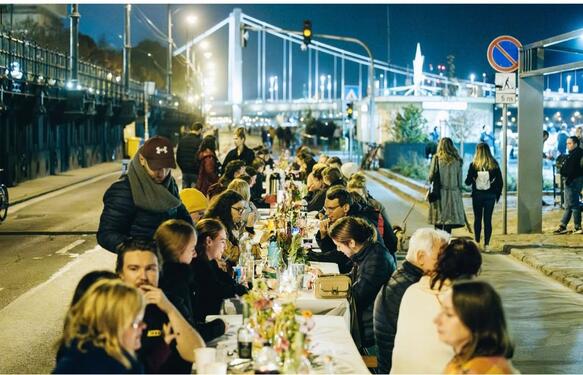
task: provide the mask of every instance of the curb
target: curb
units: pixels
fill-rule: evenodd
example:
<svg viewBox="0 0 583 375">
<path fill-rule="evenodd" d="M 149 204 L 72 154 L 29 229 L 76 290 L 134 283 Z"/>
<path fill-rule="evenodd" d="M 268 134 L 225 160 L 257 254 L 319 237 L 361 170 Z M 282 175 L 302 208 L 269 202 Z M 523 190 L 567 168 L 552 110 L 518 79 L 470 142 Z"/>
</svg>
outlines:
<svg viewBox="0 0 583 375">
<path fill-rule="evenodd" d="M 70 183 L 56 187 L 45 190 L 41 192 L 30 195 L 10 202 L 10 206 L 14 206 L 21 203 L 43 196 L 57 191 L 89 181 L 94 179 L 113 174 L 118 172 L 111 171 L 95 175 Z"/>
</svg>

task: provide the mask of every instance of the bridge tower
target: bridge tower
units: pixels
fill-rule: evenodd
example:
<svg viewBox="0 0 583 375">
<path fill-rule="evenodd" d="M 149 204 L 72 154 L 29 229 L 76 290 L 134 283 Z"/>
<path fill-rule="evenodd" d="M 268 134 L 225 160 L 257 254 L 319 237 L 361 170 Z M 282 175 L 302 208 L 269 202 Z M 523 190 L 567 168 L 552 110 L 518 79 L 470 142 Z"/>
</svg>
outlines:
<svg viewBox="0 0 583 375">
<path fill-rule="evenodd" d="M 243 98 L 242 81 L 242 55 L 241 32 L 241 9 L 236 8 L 229 14 L 229 24 L 228 77 L 228 100 L 232 106 L 232 123 L 236 126 L 241 122 Z"/>
</svg>

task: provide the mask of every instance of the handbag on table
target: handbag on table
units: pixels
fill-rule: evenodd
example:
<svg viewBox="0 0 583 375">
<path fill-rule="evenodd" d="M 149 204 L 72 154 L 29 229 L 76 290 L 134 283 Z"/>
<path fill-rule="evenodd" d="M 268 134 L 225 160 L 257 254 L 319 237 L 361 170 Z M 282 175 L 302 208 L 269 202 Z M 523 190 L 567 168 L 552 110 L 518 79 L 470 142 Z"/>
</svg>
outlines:
<svg viewBox="0 0 583 375">
<path fill-rule="evenodd" d="M 350 277 L 346 275 L 336 274 L 325 274 L 317 276 L 314 286 L 314 291 L 316 298 L 325 299 L 347 298 L 349 295 L 352 282 Z"/>
</svg>

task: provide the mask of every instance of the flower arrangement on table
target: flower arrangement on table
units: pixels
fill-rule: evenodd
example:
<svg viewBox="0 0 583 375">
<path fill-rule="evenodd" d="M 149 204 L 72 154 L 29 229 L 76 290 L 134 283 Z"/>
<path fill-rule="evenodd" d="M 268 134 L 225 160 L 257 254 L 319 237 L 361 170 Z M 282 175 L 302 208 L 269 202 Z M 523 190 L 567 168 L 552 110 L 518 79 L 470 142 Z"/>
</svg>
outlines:
<svg viewBox="0 0 583 375">
<path fill-rule="evenodd" d="M 278 296 L 269 292 L 266 284 L 262 281 L 258 281 L 253 288 L 243 297 L 243 301 L 250 305 L 250 316 L 249 323 L 255 334 L 253 348 L 255 352 L 261 349 L 264 343 L 269 342 L 279 356 L 282 366 L 286 358 L 308 357 L 310 355 L 308 351 L 309 339 L 308 334 L 313 329 L 315 324 L 310 311 L 300 311 L 296 306 L 293 298 L 288 295 Z"/>
</svg>

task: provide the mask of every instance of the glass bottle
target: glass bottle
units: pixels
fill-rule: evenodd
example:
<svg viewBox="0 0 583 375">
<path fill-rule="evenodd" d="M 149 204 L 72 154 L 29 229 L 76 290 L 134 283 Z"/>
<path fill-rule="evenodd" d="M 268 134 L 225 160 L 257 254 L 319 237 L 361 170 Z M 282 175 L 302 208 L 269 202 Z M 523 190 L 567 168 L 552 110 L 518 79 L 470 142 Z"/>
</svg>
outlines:
<svg viewBox="0 0 583 375">
<path fill-rule="evenodd" d="M 252 359 L 252 353 L 253 339 L 254 333 L 249 324 L 250 312 L 249 303 L 243 303 L 243 324 L 239 329 L 237 333 L 238 350 L 239 358 L 246 359 Z"/>
</svg>

